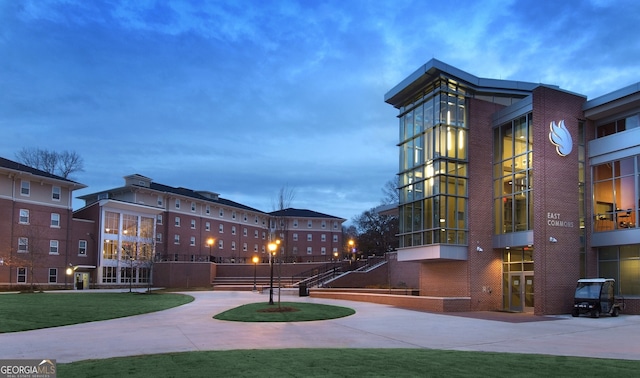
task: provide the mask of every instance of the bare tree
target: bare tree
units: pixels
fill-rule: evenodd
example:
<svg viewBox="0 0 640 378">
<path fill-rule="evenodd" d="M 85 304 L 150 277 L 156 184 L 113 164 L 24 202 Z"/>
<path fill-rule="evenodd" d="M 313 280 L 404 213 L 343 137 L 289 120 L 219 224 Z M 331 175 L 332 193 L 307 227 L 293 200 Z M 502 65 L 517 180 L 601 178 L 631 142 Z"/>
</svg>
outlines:
<svg viewBox="0 0 640 378">
<path fill-rule="evenodd" d="M 81 156 L 74 151 L 65 151 L 59 153 L 58 166 L 58 172 L 61 177 L 68 178 L 70 174 L 83 171 L 83 160 Z"/>
<path fill-rule="evenodd" d="M 279 191 L 277 198 L 273 202 L 274 210 L 283 210 L 290 207 L 296 195 L 294 187 L 293 189 L 285 185 Z"/>
<path fill-rule="evenodd" d="M 364 212 L 354 220 L 358 235 L 359 249 L 362 253 L 380 255 L 398 248 L 398 239 L 397 235 L 399 231 L 399 222 L 397 216 L 379 214 L 374 208 Z"/>
<path fill-rule="evenodd" d="M 284 252 L 284 256 L 281 257 L 289 260 L 290 256 L 286 242 L 288 239 L 288 218 L 282 214 L 271 217 L 274 224 L 274 230 L 277 236 L 281 235 L 281 248 Z M 277 196 L 273 202 L 274 211 L 282 211 L 290 208 L 292 203 L 296 196 L 295 189 L 288 187 L 286 185 L 280 189 Z"/>
<path fill-rule="evenodd" d="M 83 160 L 81 156 L 74 151 L 64 151 L 60 152 L 37 148 L 23 148 L 15 154 L 17 161 L 30 167 L 44 171 L 48 173 L 60 176 L 67 179 L 73 173 L 83 171 Z"/>
<path fill-rule="evenodd" d="M 287 242 L 288 238 L 288 218 L 283 214 L 273 217 L 274 224 L 275 233 L 281 235 L 280 246 L 281 255 L 279 259 L 278 272 L 278 308 L 280 308 L 281 299 L 280 295 L 282 286 L 281 283 L 281 266 L 283 259 L 290 259 Z M 291 204 L 295 197 L 295 189 L 285 186 L 280 189 L 280 190 L 276 199 L 274 202 L 274 211 L 282 211 L 291 207 Z"/>
<path fill-rule="evenodd" d="M 387 181 L 382 189 L 384 196 L 381 200 L 382 205 L 399 204 L 399 176 L 395 177 L 397 178 Z"/>
</svg>

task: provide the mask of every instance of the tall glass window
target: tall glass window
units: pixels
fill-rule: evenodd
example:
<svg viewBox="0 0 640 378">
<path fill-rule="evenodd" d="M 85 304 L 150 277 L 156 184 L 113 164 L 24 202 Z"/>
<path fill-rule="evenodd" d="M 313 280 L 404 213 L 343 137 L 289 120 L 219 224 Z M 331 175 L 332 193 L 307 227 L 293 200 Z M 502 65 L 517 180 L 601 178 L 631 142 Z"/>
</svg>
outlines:
<svg viewBox="0 0 640 378">
<path fill-rule="evenodd" d="M 594 166 L 593 171 L 593 184 L 594 200 L 593 207 L 595 216 L 594 231 L 599 232 L 623 229 L 637 228 L 638 210 L 640 200 L 639 195 L 640 170 L 637 165 L 638 155 Z"/>
<path fill-rule="evenodd" d="M 605 278 L 614 278 L 616 281 L 616 286 L 617 294 L 635 296 L 640 295 L 640 244 L 633 245 L 613 246 L 600 248 L 598 252 L 599 260 L 599 276 Z"/>
<path fill-rule="evenodd" d="M 426 94 L 407 107 L 405 112 L 400 118 L 400 209 L 400 247 L 406 247 L 433 244 L 467 244 L 467 201 L 468 197 L 467 146 L 467 119 L 465 89 L 451 81 L 443 79 L 436 82 L 427 90 Z"/>
<path fill-rule="evenodd" d="M 531 230 L 533 226 L 533 174 L 532 165 L 533 151 L 532 114 L 529 113 L 494 129 L 494 233 L 497 235 L 515 232 Z"/>
</svg>

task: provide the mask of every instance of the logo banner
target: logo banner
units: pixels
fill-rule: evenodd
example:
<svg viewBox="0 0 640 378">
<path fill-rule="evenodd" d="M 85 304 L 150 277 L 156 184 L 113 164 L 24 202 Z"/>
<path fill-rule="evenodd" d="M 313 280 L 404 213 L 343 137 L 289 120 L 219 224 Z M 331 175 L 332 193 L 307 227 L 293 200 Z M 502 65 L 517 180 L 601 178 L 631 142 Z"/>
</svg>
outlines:
<svg viewBox="0 0 640 378">
<path fill-rule="evenodd" d="M 0 359 L 0 378 L 56 378 L 56 360 L 46 359 Z"/>
</svg>

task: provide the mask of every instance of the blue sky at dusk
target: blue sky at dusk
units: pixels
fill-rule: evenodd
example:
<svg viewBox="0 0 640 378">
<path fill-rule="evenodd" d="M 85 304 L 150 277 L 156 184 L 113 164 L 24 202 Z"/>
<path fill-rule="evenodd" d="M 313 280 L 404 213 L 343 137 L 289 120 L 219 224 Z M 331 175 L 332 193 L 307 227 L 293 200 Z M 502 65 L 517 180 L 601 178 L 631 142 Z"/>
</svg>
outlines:
<svg viewBox="0 0 640 378">
<path fill-rule="evenodd" d="M 25 146 L 78 152 L 84 159 L 85 169 L 71 178 L 90 187 L 75 193 L 80 195 L 123 185 L 122 177 L 136 172 L 163 184 L 217 192 L 225 198 L 265 211 L 272 211 L 278 191 L 285 186 L 296 190 L 293 205 L 349 219 L 380 203 L 384 183 L 394 178 L 398 165 L 398 112 L 383 101 L 384 94 L 432 57 L 480 77 L 547 83 L 593 98 L 640 81 L 640 3 L 635 0 L 547 1 L 290 1 L 100 1 L 0 0 L 0 156 L 15 160 L 15 153 Z"/>
</svg>

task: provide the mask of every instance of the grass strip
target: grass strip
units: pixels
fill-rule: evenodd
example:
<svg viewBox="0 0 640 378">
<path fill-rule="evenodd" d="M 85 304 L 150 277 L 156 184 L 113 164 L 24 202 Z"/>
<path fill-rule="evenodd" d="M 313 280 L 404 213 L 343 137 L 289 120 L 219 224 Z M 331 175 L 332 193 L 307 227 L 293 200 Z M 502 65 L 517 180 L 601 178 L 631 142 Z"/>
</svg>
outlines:
<svg viewBox="0 0 640 378">
<path fill-rule="evenodd" d="M 355 314 L 355 310 L 345 307 L 320 304 L 297 302 L 281 302 L 279 307 L 277 303 L 273 305 L 263 302 L 258 302 L 240 306 L 215 315 L 214 318 L 220 320 L 244 322 L 293 322 L 323 320 L 339 318 Z"/>
<path fill-rule="evenodd" d="M 46 293 L 0 294 L 0 333 L 15 332 L 105 320 L 159 311 L 182 305 L 191 302 L 194 298 L 187 295 L 171 293 L 167 294 L 149 293 Z"/>
<path fill-rule="evenodd" d="M 132 357 L 81 361 L 68 364 L 58 364 L 58 376 L 63 377 L 262 377 L 445 377 L 586 377 L 598 376 L 603 372 L 612 377 L 637 377 L 640 361 L 635 361 L 523 354 L 432 350 L 426 349 L 282 349 L 278 350 L 251 350 L 209 351 L 147 355 Z"/>
</svg>

